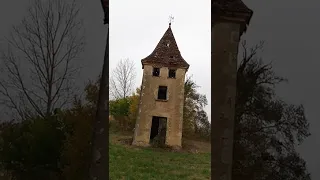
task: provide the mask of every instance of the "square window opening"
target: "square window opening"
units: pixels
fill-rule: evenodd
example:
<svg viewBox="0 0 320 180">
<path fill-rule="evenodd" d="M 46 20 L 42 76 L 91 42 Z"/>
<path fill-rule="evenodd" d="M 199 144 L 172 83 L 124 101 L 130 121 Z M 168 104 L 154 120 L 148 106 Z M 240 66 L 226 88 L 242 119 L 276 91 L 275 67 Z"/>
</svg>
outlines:
<svg viewBox="0 0 320 180">
<path fill-rule="evenodd" d="M 160 68 L 153 68 L 153 76 L 159 76 L 160 74 Z"/>
<path fill-rule="evenodd" d="M 176 78 L 176 70 L 172 69 L 169 69 L 169 72 L 168 77 L 171 78 Z"/>
<path fill-rule="evenodd" d="M 167 100 L 167 87 L 165 86 L 159 86 L 158 93 L 158 99 L 161 100 Z"/>
</svg>

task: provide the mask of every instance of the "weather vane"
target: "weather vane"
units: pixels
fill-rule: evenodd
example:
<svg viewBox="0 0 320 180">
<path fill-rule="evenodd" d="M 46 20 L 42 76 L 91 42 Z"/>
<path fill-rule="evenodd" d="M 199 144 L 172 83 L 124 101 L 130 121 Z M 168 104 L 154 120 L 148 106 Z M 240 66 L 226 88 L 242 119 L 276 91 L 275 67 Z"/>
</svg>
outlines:
<svg viewBox="0 0 320 180">
<path fill-rule="evenodd" d="M 171 26 L 171 24 L 174 20 L 174 18 L 171 14 L 169 17 L 169 26 Z"/>
</svg>

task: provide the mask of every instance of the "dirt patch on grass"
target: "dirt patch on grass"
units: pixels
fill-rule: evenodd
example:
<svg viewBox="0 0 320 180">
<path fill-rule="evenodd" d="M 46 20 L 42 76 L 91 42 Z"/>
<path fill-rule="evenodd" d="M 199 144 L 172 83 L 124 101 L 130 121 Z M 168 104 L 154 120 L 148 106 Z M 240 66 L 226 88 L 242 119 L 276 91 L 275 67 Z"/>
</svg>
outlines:
<svg viewBox="0 0 320 180">
<path fill-rule="evenodd" d="M 183 149 L 184 149 L 189 152 L 194 153 L 210 153 L 211 151 L 211 144 L 210 142 L 200 141 L 195 140 L 183 139 Z"/>
<path fill-rule="evenodd" d="M 211 143 L 207 141 L 196 140 L 185 138 L 183 138 L 182 143 L 182 148 L 181 150 L 177 150 L 169 148 L 169 147 L 164 148 L 160 148 L 150 147 L 153 149 L 160 151 L 170 151 L 179 152 L 198 153 L 210 153 L 211 151 Z M 139 149 L 140 147 L 133 146 L 131 145 L 133 140 L 133 133 L 131 132 L 121 132 L 117 133 L 114 133 L 110 134 L 110 138 L 109 140 L 112 144 L 116 144 L 125 146 L 129 148 Z"/>
</svg>

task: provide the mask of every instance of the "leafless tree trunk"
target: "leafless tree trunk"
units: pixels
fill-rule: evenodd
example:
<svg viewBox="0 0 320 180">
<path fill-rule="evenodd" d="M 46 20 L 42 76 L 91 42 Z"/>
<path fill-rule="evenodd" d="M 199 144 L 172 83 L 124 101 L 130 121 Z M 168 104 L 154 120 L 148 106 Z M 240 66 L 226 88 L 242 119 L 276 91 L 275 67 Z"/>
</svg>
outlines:
<svg viewBox="0 0 320 180">
<path fill-rule="evenodd" d="M 43 117 L 50 115 L 55 108 L 61 108 L 69 103 L 75 91 L 73 81 L 75 76 L 79 69 L 78 66 L 74 66 L 74 61 L 76 61 L 84 48 L 84 38 L 82 28 L 82 22 L 79 18 L 79 8 L 76 4 L 76 1 L 52 0 L 43 1 L 39 0 L 35 0 L 33 5 L 29 8 L 27 16 L 23 19 L 20 25 L 14 26 L 10 35 L 4 39 L 8 46 L 2 50 L 2 59 L 0 79 L 0 104 L 4 105 L 12 110 L 12 113 L 17 115 L 21 120 L 35 115 Z"/>
<path fill-rule="evenodd" d="M 112 97 L 116 99 L 121 98 L 125 98 L 131 94 L 133 90 L 134 82 L 136 73 L 135 70 L 134 63 L 128 59 L 124 59 L 119 61 L 116 67 L 112 72 L 111 76 L 110 77 L 110 92 Z"/>
</svg>

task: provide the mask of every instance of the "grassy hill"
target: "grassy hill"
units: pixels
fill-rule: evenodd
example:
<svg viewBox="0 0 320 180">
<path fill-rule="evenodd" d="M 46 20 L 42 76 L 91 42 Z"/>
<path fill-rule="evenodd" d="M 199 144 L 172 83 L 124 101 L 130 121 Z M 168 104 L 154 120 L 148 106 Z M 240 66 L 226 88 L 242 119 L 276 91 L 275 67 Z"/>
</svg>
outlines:
<svg viewBox="0 0 320 180">
<path fill-rule="evenodd" d="M 173 152 L 168 150 L 155 148 L 138 148 L 130 145 L 131 134 L 127 135 L 116 133 L 110 134 L 109 149 L 109 175 L 111 180 L 185 180 L 201 180 L 210 179 L 211 171 L 210 143 L 192 140 L 183 140 L 184 149 L 180 152 Z"/>
</svg>

